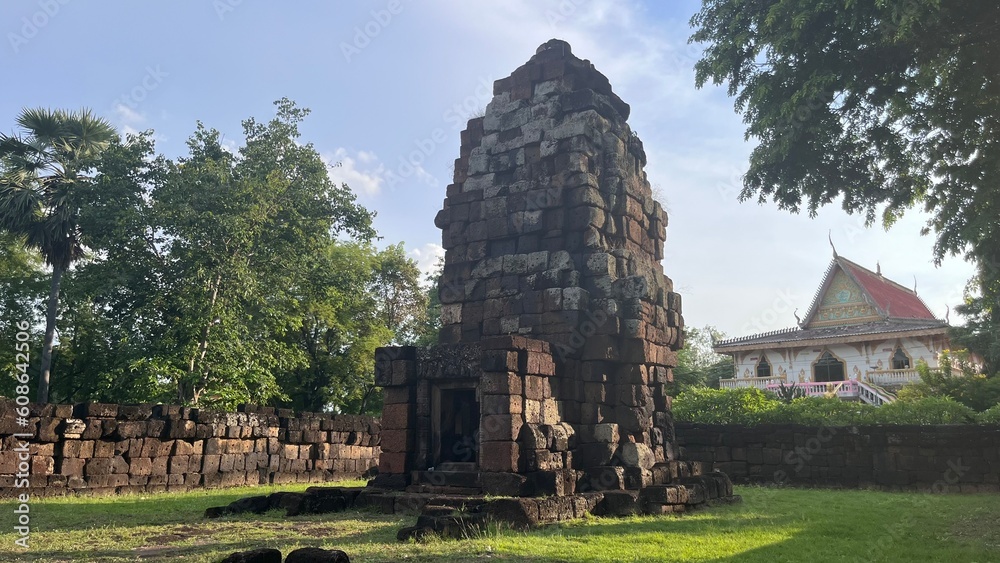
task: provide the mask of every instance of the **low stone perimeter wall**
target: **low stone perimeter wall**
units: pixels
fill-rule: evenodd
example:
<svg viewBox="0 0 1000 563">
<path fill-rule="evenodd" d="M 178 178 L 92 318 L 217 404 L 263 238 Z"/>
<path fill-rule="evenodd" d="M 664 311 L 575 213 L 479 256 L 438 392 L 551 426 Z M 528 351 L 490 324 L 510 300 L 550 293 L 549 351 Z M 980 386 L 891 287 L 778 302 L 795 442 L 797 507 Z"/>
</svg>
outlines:
<svg viewBox="0 0 1000 563">
<path fill-rule="evenodd" d="M 684 423 L 675 423 L 680 459 L 704 462 L 725 473 L 736 483 L 770 483 L 825 487 L 876 488 L 890 490 L 947 492 L 1000 492 L 1000 426 L 972 425 L 823 427 L 791 425 L 763 425 L 754 427 Z"/>
<path fill-rule="evenodd" d="M 357 477 L 379 464 L 380 421 L 368 416 L 297 413 L 284 409 L 246 407 L 236 414 L 167 405 L 80 404 L 76 405 L 28 405 L 27 425 L 23 425 L 13 401 L 0 400 L 0 497 L 10 497 L 26 492 L 32 495 L 140 492 L 279 483 L 318 482 Z"/>
</svg>

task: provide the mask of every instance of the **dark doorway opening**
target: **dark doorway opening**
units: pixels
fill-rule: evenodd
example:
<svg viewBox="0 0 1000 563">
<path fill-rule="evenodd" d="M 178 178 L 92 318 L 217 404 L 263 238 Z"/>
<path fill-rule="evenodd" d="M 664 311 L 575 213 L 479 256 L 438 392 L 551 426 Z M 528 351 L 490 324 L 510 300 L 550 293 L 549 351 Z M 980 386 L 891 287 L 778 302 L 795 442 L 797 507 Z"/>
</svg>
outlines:
<svg viewBox="0 0 1000 563">
<path fill-rule="evenodd" d="M 438 432 L 436 466 L 445 463 L 466 463 L 475 464 L 478 460 L 478 441 L 480 418 L 480 411 L 475 388 L 444 388 L 439 390 L 440 396 L 437 418 L 439 422 Z"/>
</svg>

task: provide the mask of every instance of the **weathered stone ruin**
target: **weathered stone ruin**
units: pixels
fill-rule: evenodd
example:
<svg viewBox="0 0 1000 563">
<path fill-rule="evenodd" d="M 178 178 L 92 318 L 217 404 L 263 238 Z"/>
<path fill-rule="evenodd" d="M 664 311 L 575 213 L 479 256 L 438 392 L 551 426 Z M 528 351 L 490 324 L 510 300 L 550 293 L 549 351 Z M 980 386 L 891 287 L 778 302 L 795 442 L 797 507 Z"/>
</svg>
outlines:
<svg viewBox="0 0 1000 563">
<path fill-rule="evenodd" d="M 613 92 L 608 80 L 588 61 L 574 57 L 567 42 L 553 40 L 542 45 L 527 63 L 494 84 L 494 96 L 483 117 L 472 119 L 461 136 L 461 152 L 436 225 L 442 229 L 446 256 L 439 291 L 442 304 L 440 345 L 428 349 L 390 347 L 377 350 L 376 382 L 385 389 L 379 474 L 372 486 L 411 492 L 566 497 L 596 491 L 629 491 L 634 504 L 640 490 L 675 485 L 700 472 L 700 464 L 678 461 L 667 391 L 682 339 L 681 299 L 660 266 L 668 217 L 653 197 L 643 167 L 647 161 L 642 144 L 626 123 L 630 107 Z M 693 504 L 686 494 L 649 492 L 649 511 L 671 511 L 666 507 Z M 732 487 L 722 475 L 707 496 L 729 497 Z"/>
<path fill-rule="evenodd" d="M 297 413 L 282 408 L 242 406 L 241 412 L 229 413 L 173 405 L 59 404 L 30 404 L 26 427 L 17 424 L 17 404 L 11 400 L 0 400 L 0 445 L 12 454 L 0 456 L 0 499 L 27 493 L 38 496 L 74 493 L 99 494 L 181 491 L 198 488 L 314 482 L 358 477 L 368 473 L 378 462 L 380 433 L 378 420 L 368 416 Z M 12 452 L 29 448 L 30 458 L 24 461 Z"/>
<path fill-rule="evenodd" d="M 471 120 L 462 135 L 461 155 L 436 224 L 442 229 L 446 258 L 439 289 L 442 305 L 441 344 L 427 349 L 387 346 L 376 351 L 376 383 L 385 389 L 378 474 L 366 488 L 312 487 L 304 492 L 251 497 L 208 510 L 207 517 L 283 508 L 289 516 L 364 507 L 390 513 L 420 511 L 417 524 L 398 531 L 400 540 L 433 534 L 460 538 L 492 521 L 520 529 L 590 515 L 662 514 L 679 512 L 714 501 L 738 500 L 725 473 L 706 473 L 701 462 L 678 460 L 667 386 L 682 340 L 681 299 L 660 267 L 667 220 L 663 209 L 651 197 L 642 145 L 626 123 L 630 108 L 613 93 L 608 80 L 588 62 L 573 56 L 567 43 L 553 39 L 541 46 L 529 62 L 495 84 L 495 95 L 484 116 Z"/>
</svg>

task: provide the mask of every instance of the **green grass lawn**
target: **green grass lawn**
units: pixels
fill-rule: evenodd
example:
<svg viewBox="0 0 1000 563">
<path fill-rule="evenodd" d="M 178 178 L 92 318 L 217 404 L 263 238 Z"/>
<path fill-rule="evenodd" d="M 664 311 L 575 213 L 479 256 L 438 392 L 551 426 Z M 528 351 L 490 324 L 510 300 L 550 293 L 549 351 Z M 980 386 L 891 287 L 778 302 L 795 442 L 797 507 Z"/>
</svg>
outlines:
<svg viewBox="0 0 1000 563">
<path fill-rule="evenodd" d="M 415 518 L 355 511 L 338 514 L 284 518 L 281 512 L 210 520 L 202 519 L 204 508 L 226 504 L 245 495 L 272 492 L 271 488 L 250 488 L 136 496 L 35 499 L 31 507 L 33 533 L 29 551 L 13 545 L 12 502 L 3 502 L 4 521 L 10 522 L 0 535 L 0 561 L 88 561 L 99 562 L 217 561 L 234 551 L 257 547 L 277 547 L 286 554 L 296 547 L 313 546 L 343 549 L 357 562 L 446 562 L 504 560 L 525 562 L 658 561 L 741 562 L 886 561 L 970 563 L 1000 561 L 1000 498 L 995 495 L 935 495 L 848 491 L 754 488 L 742 487 L 737 492 L 745 498 L 741 505 L 717 507 L 678 517 L 592 518 L 530 532 L 494 531 L 468 541 L 437 540 L 424 543 L 399 543 L 395 539 L 397 528 L 414 523 Z M 304 486 L 282 486 L 279 490 L 303 490 Z"/>
</svg>

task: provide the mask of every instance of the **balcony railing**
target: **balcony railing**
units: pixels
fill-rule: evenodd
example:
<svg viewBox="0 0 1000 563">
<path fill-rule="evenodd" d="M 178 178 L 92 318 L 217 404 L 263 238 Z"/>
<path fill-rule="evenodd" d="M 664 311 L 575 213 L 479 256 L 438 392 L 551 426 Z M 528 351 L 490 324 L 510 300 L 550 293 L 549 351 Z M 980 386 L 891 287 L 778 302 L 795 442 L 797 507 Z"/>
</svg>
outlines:
<svg viewBox="0 0 1000 563">
<path fill-rule="evenodd" d="M 785 382 L 785 378 L 779 377 L 761 377 L 759 378 L 720 379 L 720 389 L 729 389 L 756 388 L 764 390 L 770 385 L 776 386 L 780 383 Z"/>
<path fill-rule="evenodd" d="M 852 381 L 839 381 L 837 382 L 803 382 L 795 383 L 795 388 L 801 390 L 808 396 L 817 396 L 821 397 L 833 394 L 840 398 L 856 398 L 858 394 L 857 389 L 856 382 Z M 777 389 L 777 385 L 769 387 L 772 391 Z"/>
<path fill-rule="evenodd" d="M 893 401 L 893 397 L 863 382 L 849 380 L 836 382 L 798 382 L 794 383 L 796 389 L 800 389 L 806 396 L 835 396 L 842 399 L 859 399 L 867 403 L 878 406 Z M 785 379 L 778 377 L 760 378 L 726 379 L 720 380 L 720 388 L 725 389 L 755 388 L 772 391 L 777 391 L 781 383 L 788 385 Z"/>
<path fill-rule="evenodd" d="M 865 372 L 865 379 L 873 382 L 878 385 L 897 385 L 920 381 L 919 372 L 915 369 L 901 369 L 897 370 L 871 370 Z"/>
</svg>

